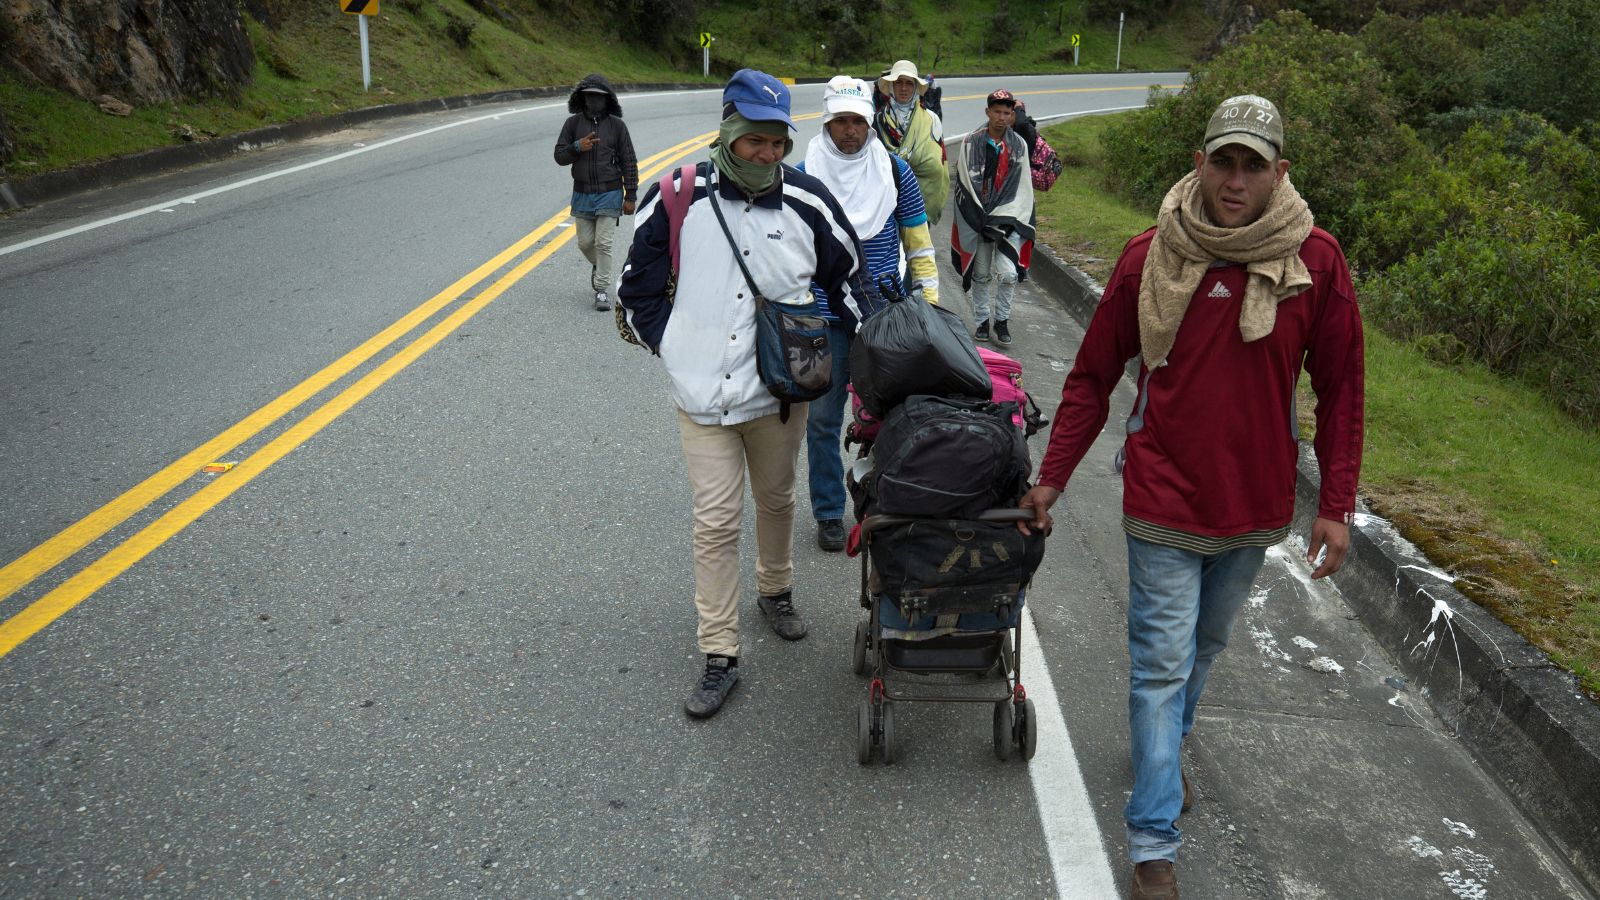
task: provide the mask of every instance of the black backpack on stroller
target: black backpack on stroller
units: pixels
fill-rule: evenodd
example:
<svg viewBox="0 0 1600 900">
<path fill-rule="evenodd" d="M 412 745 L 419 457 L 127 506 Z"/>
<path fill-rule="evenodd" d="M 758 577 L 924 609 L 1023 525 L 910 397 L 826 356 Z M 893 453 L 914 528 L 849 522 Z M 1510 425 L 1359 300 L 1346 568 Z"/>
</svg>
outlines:
<svg viewBox="0 0 1600 900">
<path fill-rule="evenodd" d="M 969 520 L 992 508 L 1014 507 L 1025 489 L 1031 466 L 1022 430 L 1014 425 L 1015 404 L 918 394 L 891 408 L 873 445 L 874 469 L 871 512 L 895 515 Z"/>
</svg>

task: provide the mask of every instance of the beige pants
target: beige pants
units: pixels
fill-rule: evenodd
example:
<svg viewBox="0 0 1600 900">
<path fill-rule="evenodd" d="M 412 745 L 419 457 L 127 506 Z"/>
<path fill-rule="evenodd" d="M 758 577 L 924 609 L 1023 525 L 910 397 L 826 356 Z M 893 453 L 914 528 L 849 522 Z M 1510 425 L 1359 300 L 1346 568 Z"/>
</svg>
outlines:
<svg viewBox="0 0 1600 900">
<path fill-rule="evenodd" d="M 786 424 L 775 414 L 732 426 L 703 425 L 678 412 L 681 439 L 693 496 L 694 534 L 693 538 L 699 647 L 702 653 L 737 656 L 739 652 L 739 622 L 740 566 L 738 543 L 742 522 L 745 472 L 747 468 L 756 508 L 757 590 L 764 595 L 778 594 L 791 587 L 793 572 L 793 540 L 794 490 L 797 453 L 806 431 L 806 404 L 794 404 Z"/>
<path fill-rule="evenodd" d="M 591 290 L 609 292 L 613 290 L 614 271 L 613 266 L 613 239 L 619 223 L 618 219 L 610 217 L 588 218 L 574 217 L 580 251 L 593 267 L 591 282 Z"/>
</svg>

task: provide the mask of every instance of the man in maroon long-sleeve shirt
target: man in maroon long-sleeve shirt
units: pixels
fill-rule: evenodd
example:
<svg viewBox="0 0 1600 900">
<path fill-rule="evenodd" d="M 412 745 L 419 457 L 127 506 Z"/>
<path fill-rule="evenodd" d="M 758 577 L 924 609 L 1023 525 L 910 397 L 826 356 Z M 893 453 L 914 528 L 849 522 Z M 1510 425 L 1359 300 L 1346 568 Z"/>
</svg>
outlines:
<svg viewBox="0 0 1600 900">
<path fill-rule="evenodd" d="M 1130 734 L 1135 782 L 1125 811 L 1134 898 L 1177 898 L 1174 864 L 1181 837 L 1175 821 L 1190 802 L 1179 755 L 1212 662 L 1223 648 L 1268 547 L 1286 538 L 1293 515 L 1297 450 L 1295 387 L 1303 364 L 1317 396 L 1315 449 L 1322 477 L 1318 514 L 1307 545 L 1315 579 L 1337 572 L 1347 552 L 1363 439 L 1363 350 L 1361 321 L 1345 258 L 1335 238 L 1319 228 L 1287 176 L 1281 117 L 1269 100 L 1245 94 L 1222 102 L 1211 118 L 1193 172 L 1174 185 L 1162 205 L 1156 228 L 1134 238 L 1123 251 L 1069 374 L 1037 485 L 1021 501 L 1039 527 L 1049 526 L 1049 510 L 1106 422 L 1110 396 L 1129 358 L 1142 357 L 1139 390 L 1120 454 L 1129 565 Z"/>
</svg>

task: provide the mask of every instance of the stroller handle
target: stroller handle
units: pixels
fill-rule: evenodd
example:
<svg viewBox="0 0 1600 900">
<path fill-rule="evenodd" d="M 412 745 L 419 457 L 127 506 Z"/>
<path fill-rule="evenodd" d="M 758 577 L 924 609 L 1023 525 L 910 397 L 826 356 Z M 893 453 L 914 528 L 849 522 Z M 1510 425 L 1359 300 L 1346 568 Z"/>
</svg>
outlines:
<svg viewBox="0 0 1600 900">
<path fill-rule="evenodd" d="M 866 537 L 874 531 L 887 527 L 923 521 L 932 521 L 924 517 L 877 514 L 866 517 L 860 524 L 862 538 Z M 978 515 L 975 520 L 996 523 L 1033 521 L 1034 515 L 1030 510 L 1018 508 L 1001 508 L 986 510 Z"/>
</svg>

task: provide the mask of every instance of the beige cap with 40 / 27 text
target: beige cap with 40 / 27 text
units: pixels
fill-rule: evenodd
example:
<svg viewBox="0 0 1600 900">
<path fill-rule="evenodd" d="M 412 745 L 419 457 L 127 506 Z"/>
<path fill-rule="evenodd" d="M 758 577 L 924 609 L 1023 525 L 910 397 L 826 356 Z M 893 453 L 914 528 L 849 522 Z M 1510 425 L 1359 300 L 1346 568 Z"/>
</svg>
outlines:
<svg viewBox="0 0 1600 900">
<path fill-rule="evenodd" d="M 1225 99 L 1212 114 L 1205 133 L 1205 152 L 1209 154 L 1230 143 L 1238 143 L 1256 151 L 1269 161 L 1276 161 L 1282 152 L 1284 134 L 1281 115 L 1272 102 L 1258 95 L 1241 95 Z"/>
</svg>

